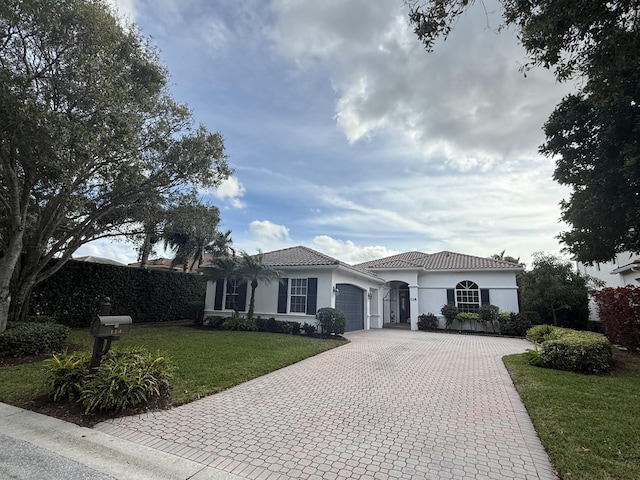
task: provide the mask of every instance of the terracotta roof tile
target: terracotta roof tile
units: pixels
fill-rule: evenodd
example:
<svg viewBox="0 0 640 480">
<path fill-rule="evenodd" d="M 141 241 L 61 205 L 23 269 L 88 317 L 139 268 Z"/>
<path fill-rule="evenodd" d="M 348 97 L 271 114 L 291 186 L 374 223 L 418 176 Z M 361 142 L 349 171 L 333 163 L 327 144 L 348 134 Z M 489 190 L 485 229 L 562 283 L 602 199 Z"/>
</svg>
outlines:
<svg viewBox="0 0 640 480">
<path fill-rule="evenodd" d="M 278 267 L 315 266 L 330 266 L 341 267 L 345 269 L 350 270 L 360 275 L 365 275 L 371 277 L 378 277 L 373 273 L 360 267 L 347 264 L 329 256 L 303 246 L 299 246 L 270 252 L 265 252 L 263 258 L 263 263 L 271 266 L 277 269 Z"/>
<path fill-rule="evenodd" d="M 461 254 L 445 251 L 432 254 L 427 254 L 420 252 L 414 251 L 400 254 L 376 260 L 365 262 L 357 265 L 357 267 L 368 269 L 412 269 L 419 268 L 427 270 L 450 270 L 503 269 L 521 269 L 522 267 L 506 261 L 492 259 Z"/>
<path fill-rule="evenodd" d="M 338 260 L 306 247 L 302 246 L 298 246 L 285 249 L 264 253 L 263 259 L 263 263 L 274 267 L 283 266 L 311 266 L 334 265 L 341 264 Z"/>
</svg>

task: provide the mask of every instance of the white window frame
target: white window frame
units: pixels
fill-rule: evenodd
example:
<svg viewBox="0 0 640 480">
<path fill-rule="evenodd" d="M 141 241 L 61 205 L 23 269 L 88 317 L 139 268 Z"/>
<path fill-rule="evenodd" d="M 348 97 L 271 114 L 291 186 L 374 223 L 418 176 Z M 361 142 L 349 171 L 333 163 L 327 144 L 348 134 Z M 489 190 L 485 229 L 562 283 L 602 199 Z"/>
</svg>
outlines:
<svg viewBox="0 0 640 480">
<path fill-rule="evenodd" d="M 458 283 L 455 288 L 455 296 L 456 306 L 460 312 L 469 312 L 476 313 L 479 311 L 481 304 L 481 299 L 480 288 L 474 281 L 465 280 Z"/>
<path fill-rule="evenodd" d="M 289 295 L 289 309 L 290 313 L 301 313 L 306 314 L 307 308 L 308 284 L 308 278 L 290 278 Z"/>
<path fill-rule="evenodd" d="M 239 290 L 239 286 L 240 282 L 237 280 L 225 280 L 225 300 L 224 304 L 225 310 L 233 309 L 233 303 L 232 298 L 235 297 L 235 302 L 236 308 L 238 304 Z"/>
</svg>

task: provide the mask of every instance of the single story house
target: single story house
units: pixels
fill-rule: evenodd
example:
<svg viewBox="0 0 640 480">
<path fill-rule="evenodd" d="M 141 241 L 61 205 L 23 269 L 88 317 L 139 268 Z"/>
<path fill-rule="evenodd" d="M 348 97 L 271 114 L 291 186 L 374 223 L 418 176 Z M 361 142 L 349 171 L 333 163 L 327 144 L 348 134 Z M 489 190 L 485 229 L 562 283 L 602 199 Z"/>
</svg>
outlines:
<svg viewBox="0 0 640 480">
<path fill-rule="evenodd" d="M 462 311 L 477 311 L 482 304 L 490 303 L 499 307 L 501 311 L 518 312 L 516 275 L 523 267 L 509 262 L 448 252 L 428 254 L 415 251 L 354 265 L 350 265 L 303 246 L 264 253 L 263 262 L 282 273 L 282 281 L 269 284 L 259 284 L 255 294 L 255 315 L 283 320 L 314 324 L 316 309 L 323 307 L 331 307 L 341 310 L 347 318 L 347 331 L 382 327 L 389 323 L 408 323 L 413 331 L 418 329 L 418 315 L 431 312 L 439 317 L 442 305 L 453 302 Z M 237 285 L 224 279 L 208 283 L 205 304 L 205 316 L 226 316 L 231 314 L 234 303 L 240 312 L 247 312 L 250 292 L 246 285 Z M 440 325 L 444 328 L 444 319 L 440 318 Z"/>
</svg>

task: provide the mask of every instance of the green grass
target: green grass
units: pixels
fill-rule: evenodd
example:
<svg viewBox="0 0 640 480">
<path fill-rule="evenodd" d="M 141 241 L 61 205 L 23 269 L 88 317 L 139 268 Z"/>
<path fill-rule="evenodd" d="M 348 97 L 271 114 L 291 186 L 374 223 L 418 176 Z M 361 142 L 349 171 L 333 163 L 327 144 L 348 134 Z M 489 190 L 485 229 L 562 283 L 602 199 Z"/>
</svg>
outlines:
<svg viewBox="0 0 640 480">
<path fill-rule="evenodd" d="M 640 478 L 640 356 L 616 351 L 614 370 L 608 375 L 587 375 L 529 366 L 523 354 L 504 357 L 504 362 L 524 403 L 541 440 L 562 479 L 597 479 L 636 480 Z"/>
<path fill-rule="evenodd" d="M 154 327 L 133 325 L 132 333 L 114 342 L 112 348 L 128 346 L 143 346 L 152 352 L 159 351 L 168 356 L 176 369 L 172 382 L 171 397 L 176 404 L 185 403 L 217 392 L 343 344 L 345 341 L 258 332 L 242 332 L 203 330 L 180 326 L 164 326 Z M 38 363 L 0 367 L 0 401 L 18 406 L 25 406 L 28 401 L 47 392 L 43 362 Z M 81 345 L 83 350 L 92 351 L 93 339 L 87 330 L 73 330 L 70 336 L 70 343 Z"/>
</svg>

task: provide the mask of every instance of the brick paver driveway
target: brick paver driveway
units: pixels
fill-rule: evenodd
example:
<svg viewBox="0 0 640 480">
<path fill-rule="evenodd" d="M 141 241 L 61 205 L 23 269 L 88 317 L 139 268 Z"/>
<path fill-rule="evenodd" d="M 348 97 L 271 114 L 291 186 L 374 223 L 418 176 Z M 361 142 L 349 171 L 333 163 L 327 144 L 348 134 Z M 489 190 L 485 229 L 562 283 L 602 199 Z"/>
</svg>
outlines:
<svg viewBox="0 0 640 480">
<path fill-rule="evenodd" d="M 98 430 L 214 467 L 233 478 L 286 479 L 426 479 L 554 479 L 553 470 L 501 360 L 503 355 L 522 352 L 531 345 L 526 340 L 384 329 L 348 333 L 351 343 L 212 396 L 172 410 L 113 420 L 96 425 Z"/>
</svg>

